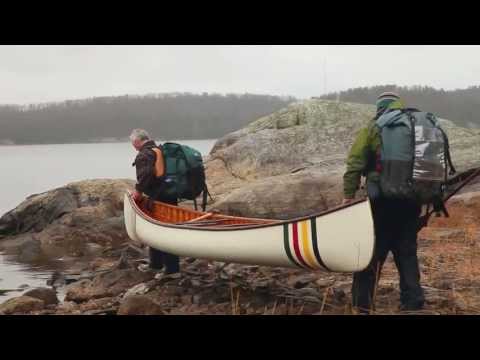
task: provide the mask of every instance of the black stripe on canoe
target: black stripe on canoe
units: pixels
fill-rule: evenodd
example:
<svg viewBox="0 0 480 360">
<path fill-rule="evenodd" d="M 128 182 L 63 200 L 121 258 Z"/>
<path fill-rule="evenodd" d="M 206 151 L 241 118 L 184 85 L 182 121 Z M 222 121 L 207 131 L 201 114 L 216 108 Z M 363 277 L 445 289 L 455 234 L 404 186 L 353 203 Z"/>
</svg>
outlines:
<svg viewBox="0 0 480 360">
<path fill-rule="evenodd" d="M 317 240 L 316 222 L 316 218 L 312 218 L 310 219 L 311 225 L 312 243 L 315 256 L 317 260 L 321 265 L 323 267 L 328 271 L 331 271 L 325 264 L 322 259 L 319 252 Z"/>
<path fill-rule="evenodd" d="M 284 233 L 284 246 L 287 256 L 291 262 L 298 266 L 298 267 L 303 268 L 293 257 L 290 249 L 289 242 L 289 233 L 288 228 L 289 224 L 288 223 L 283 225 Z"/>
</svg>

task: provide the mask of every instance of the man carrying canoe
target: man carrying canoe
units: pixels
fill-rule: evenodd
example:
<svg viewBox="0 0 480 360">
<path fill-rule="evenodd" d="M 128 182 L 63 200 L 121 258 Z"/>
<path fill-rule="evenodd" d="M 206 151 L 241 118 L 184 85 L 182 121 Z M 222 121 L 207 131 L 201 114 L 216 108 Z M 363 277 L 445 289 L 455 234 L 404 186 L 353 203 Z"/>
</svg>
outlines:
<svg viewBox="0 0 480 360">
<path fill-rule="evenodd" d="M 421 206 L 417 203 L 408 199 L 386 198 L 381 190 L 380 181 L 380 175 L 382 171 L 380 157 L 380 150 L 382 146 L 382 139 L 377 120 L 383 115 L 395 111 L 399 114 L 405 107 L 397 93 L 382 93 L 377 100 L 377 113 L 375 117 L 368 125 L 359 132 L 351 148 L 347 161 L 347 169 L 344 175 L 344 204 L 351 203 L 360 184 L 361 176 L 366 176 L 367 192 L 371 204 L 375 230 L 375 248 L 373 257 L 369 266 L 364 270 L 353 275 L 352 294 L 352 306 L 361 313 L 368 313 L 374 309 L 374 301 L 381 270 L 389 251 L 392 251 L 394 260 L 400 276 L 401 310 L 421 310 L 424 305 L 424 295 L 420 283 L 420 274 L 417 253 L 417 226 L 421 210 Z M 383 144 L 392 147 L 396 144 Z"/>
<path fill-rule="evenodd" d="M 149 199 L 159 201 L 173 205 L 178 205 L 178 198 L 169 196 L 161 190 L 165 185 L 165 180 L 163 176 L 165 173 L 165 164 L 164 164 L 161 146 L 157 146 L 146 131 L 142 129 L 134 129 L 130 136 L 131 143 L 138 153 L 133 164 L 136 168 L 136 173 L 137 181 L 133 195 L 134 200 L 137 201 L 143 198 L 143 194 L 147 195 Z M 150 247 L 149 252 L 150 268 L 159 270 L 165 267 L 165 274 L 173 274 L 179 272 L 179 257 L 175 255 L 163 252 Z M 156 151 L 160 154 L 158 160 Z"/>
</svg>

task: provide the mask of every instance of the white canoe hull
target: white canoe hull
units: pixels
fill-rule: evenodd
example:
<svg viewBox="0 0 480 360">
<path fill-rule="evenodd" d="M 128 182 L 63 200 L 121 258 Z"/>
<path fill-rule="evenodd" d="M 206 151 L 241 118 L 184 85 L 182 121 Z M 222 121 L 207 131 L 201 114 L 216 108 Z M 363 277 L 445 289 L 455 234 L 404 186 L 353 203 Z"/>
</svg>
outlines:
<svg viewBox="0 0 480 360">
<path fill-rule="evenodd" d="M 364 201 L 336 211 L 316 216 L 242 229 L 224 229 L 190 228 L 159 222 L 145 215 L 136 205 L 127 193 L 124 202 L 125 222 L 128 235 L 133 241 L 142 243 L 156 249 L 181 256 L 214 260 L 225 262 L 284 267 L 303 268 L 313 270 L 326 270 L 334 272 L 355 272 L 365 269 L 372 258 L 374 246 L 374 230 L 369 201 Z"/>
</svg>

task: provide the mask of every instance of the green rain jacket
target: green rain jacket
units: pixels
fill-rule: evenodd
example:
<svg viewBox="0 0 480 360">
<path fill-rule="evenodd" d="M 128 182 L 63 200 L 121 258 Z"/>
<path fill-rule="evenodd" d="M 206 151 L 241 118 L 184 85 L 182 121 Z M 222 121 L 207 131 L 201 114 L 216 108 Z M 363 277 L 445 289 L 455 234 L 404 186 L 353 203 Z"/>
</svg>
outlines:
<svg viewBox="0 0 480 360">
<path fill-rule="evenodd" d="M 346 163 L 347 169 L 343 177 L 344 189 L 344 197 L 349 199 L 354 198 L 356 192 L 359 188 L 362 175 L 366 177 L 367 182 L 379 183 L 379 173 L 375 170 L 376 162 L 376 158 L 380 148 L 381 142 L 380 134 L 376 124 L 377 118 L 373 118 L 367 126 L 359 131 L 349 153 Z M 403 103 L 399 100 L 393 102 L 387 107 L 387 111 L 389 110 L 400 109 L 404 107 Z"/>
</svg>

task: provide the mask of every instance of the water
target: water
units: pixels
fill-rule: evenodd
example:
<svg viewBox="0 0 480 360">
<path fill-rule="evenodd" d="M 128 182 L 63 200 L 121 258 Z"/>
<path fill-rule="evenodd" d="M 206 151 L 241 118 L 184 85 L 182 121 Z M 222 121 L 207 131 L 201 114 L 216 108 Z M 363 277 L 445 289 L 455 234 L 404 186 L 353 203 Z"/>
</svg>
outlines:
<svg viewBox="0 0 480 360">
<path fill-rule="evenodd" d="M 97 144 L 68 144 L 46 145 L 0 146 L 0 165 L 2 176 L 0 176 L 0 216 L 19 205 L 25 198 L 33 194 L 39 193 L 63 186 L 70 182 L 87 179 L 104 178 L 128 178 L 135 179 L 135 170 L 131 165 L 136 155 L 135 151 L 130 143 L 101 143 Z M 199 150 L 204 155 L 208 155 L 216 140 L 176 140 L 180 143 L 191 146 Z"/>
<path fill-rule="evenodd" d="M 2 176 L 0 176 L 0 216 L 19 205 L 28 196 L 63 186 L 71 182 L 88 179 L 107 178 L 126 178 L 135 179 L 135 170 L 131 165 L 136 155 L 135 151 L 130 143 L 100 143 L 96 144 L 66 144 L 44 145 L 0 146 L 0 165 Z M 51 270 L 32 267 L 16 263 L 0 253 L 0 289 L 12 289 L 17 291 L 4 293 L 0 290 L 0 302 L 10 297 L 20 295 L 26 289 L 20 289 L 21 284 L 31 287 L 46 286 L 46 280 L 51 276 Z M 213 146 L 216 140 L 175 140 L 181 143 L 198 149 L 203 155 L 207 155 Z"/>
<path fill-rule="evenodd" d="M 8 257 L 0 254 L 0 303 L 10 298 L 22 295 L 23 293 L 36 287 L 46 287 L 46 281 L 51 277 L 52 270 L 33 267 L 29 265 L 16 263 L 15 261 L 8 260 Z"/>
</svg>

